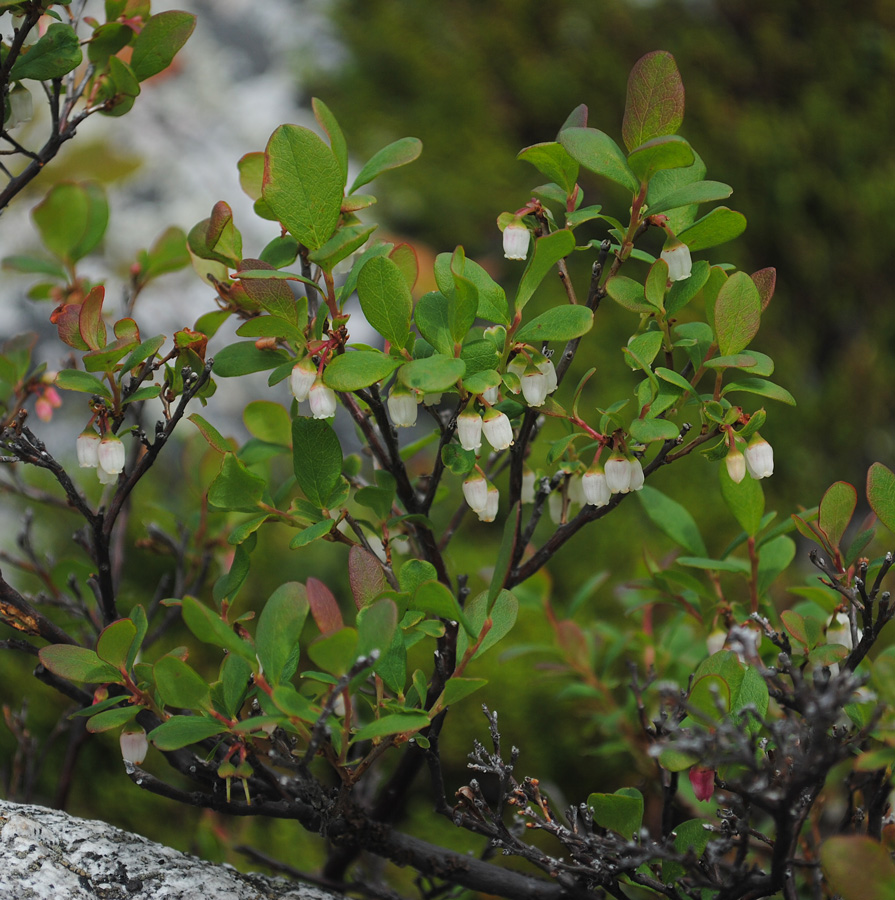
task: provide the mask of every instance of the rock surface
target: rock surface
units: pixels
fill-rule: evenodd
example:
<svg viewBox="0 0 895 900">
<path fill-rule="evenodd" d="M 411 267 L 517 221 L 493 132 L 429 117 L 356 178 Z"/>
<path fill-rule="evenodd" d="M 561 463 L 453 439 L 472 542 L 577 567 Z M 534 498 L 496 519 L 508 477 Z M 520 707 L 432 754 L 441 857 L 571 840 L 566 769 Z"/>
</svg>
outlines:
<svg viewBox="0 0 895 900">
<path fill-rule="evenodd" d="M 338 896 L 316 888 L 255 874 L 243 874 L 228 866 L 209 863 L 98 821 L 75 818 L 57 810 L 0 801 L 0 896 L 8 900 L 183 900 L 222 898 L 237 900 L 342 900 Z"/>
</svg>

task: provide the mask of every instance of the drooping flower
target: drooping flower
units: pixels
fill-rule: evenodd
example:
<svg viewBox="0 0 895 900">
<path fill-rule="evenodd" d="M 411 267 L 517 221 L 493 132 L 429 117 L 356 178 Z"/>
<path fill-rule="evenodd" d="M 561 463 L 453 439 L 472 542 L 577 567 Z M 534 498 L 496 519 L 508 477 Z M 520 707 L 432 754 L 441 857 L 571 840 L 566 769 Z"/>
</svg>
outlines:
<svg viewBox="0 0 895 900">
<path fill-rule="evenodd" d="M 567 490 L 567 496 L 570 503 L 581 506 L 587 504 L 583 483 L 583 476 L 576 474 L 568 477 Z"/>
<path fill-rule="evenodd" d="M 528 361 L 526 357 L 520 353 L 511 360 L 507 366 L 507 374 L 512 375 L 519 379 L 520 383 L 520 387 L 517 388 L 513 387 L 508 388 L 517 395 L 521 391 L 521 381 L 524 375 L 528 365 Z"/>
<path fill-rule="evenodd" d="M 317 368 L 310 357 L 305 357 L 294 366 L 290 378 L 290 385 L 293 395 L 297 401 L 301 402 L 308 399 L 309 393 L 314 384 L 317 379 Z"/>
<path fill-rule="evenodd" d="M 535 491 L 536 477 L 535 472 L 526 466 L 523 470 L 522 484 L 520 498 L 522 504 L 533 503 L 535 499 Z"/>
<path fill-rule="evenodd" d="M 745 464 L 749 475 L 755 479 L 762 479 L 773 474 L 774 468 L 773 449 L 769 443 L 756 433 L 749 442 L 745 451 Z"/>
<path fill-rule="evenodd" d="M 62 400 L 55 388 L 51 386 L 45 386 L 40 389 L 38 398 L 35 404 L 35 412 L 40 420 L 46 422 L 51 421 L 54 409 L 61 407 Z"/>
<path fill-rule="evenodd" d="M 477 513 L 482 512 L 486 507 L 488 496 L 488 484 L 486 479 L 480 472 L 474 471 L 463 483 L 462 487 L 465 500 L 472 510 Z"/>
<path fill-rule="evenodd" d="M 487 403 L 492 405 L 498 402 L 499 395 L 497 386 L 495 386 L 485 390 L 482 395 L 482 399 Z"/>
<path fill-rule="evenodd" d="M 505 414 L 491 407 L 485 414 L 483 422 L 483 433 L 495 451 L 504 450 L 513 444 L 513 432 L 511 422 Z"/>
<path fill-rule="evenodd" d="M 120 736 L 120 746 L 123 759 L 126 764 L 139 765 L 144 761 L 148 748 L 148 741 L 146 733 L 142 728 L 137 731 L 123 731 Z"/>
<path fill-rule="evenodd" d="M 458 416 L 457 423 L 458 438 L 463 449 L 477 451 L 481 446 L 481 439 L 483 422 L 481 416 L 472 409 L 467 408 Z"/>
<path fill-rule="evenodd" d="M 586 503 L 599 508 L 607 505 L 611 498 L 611 493 L 603 467 L 598 464 L 594 464 L 582 475 L 582 486 Z"/>
<path fill-rule="evenodd" d="M 628 459 L 620 451 L 615 451 L 605 463 L 604 469 L 607 485 L 611 494 L 630 492 L 632 470 Z"/>
<path fill-rule="evenodd" d="M 418 406 L 416 398 L 411 390 L 401 385 L 396 384 L 390 392 L 387 402 L 389 414 L 395 427 L 413 427 L 417 422 Z"/>
<path fill-rule="evenodd" d="M 98 451 L 101 438 L 92 427 L 88 427 L 78 438 L 76 442 L 76 448 L 79 466 L 83 468 L 96 468 L 99 464 Z"/>
<path fill-rule="evenodd" d="M 555 367 L 551 359 L 544 357 L 543 360 L 537 363 L 538 367 L 545 377 L 547 382 L 547 393 L 549 394 L 556 390 L 558 384 Z"/>
<path fill-rule="evenodd" d="M 312 416 L 316 419 L 326 419 L 334 416 L 337 405 L 337 399 L 334 391 L 323 383 L 321 378 L 317 377 L 309 392 L 308 397 Z"/>
<path fill-rule="evenodd" d="M 529 249 L 531 235 L 527 227 L 518 218 L 506 226 L 503 233 L 503 246 L 505 258 L 515 260 L 525 260 Z"/>
<path fill-rule="evenodd" d="M 741 483 L 746 474 L 746 459 L 743 453 L 735 446 L 728 450 L 725 460 L 727 471 L 731 479 L 736 483 Z"/>
<path fill-rule="evenodd" d="M 701 802 L 709 801 L 713 795 L 714 785 L 715 770 L 696 765 L 689 770 L 688 775 L 697 800 Z"/>
<path fill-rule="evenodd" d="M 638 458 L 632 457 L 629 461 L 630 474 L 629 491 L 638 491 L 642 489 L 645 479 L 641 462 Z"/>
<path fill-rule="evenodd" d="M 545 402 L 548 392 L 548 378 L 537 366 L 530 365 L 525 371 L 521 379 L 521 390 L 526 403 L 531 407 L 539 407 Z"/>
<path fill-rule="evenodd" d="M 112 433 L 108 433 L 101 440 L 97 449 L 98 467 L 105 475 L 116 476 L 122 472 L 125 462 L 125 448 L 120 439 Z"/>
<path fill-rule="evenodd" d="M 492 484 L 488 485 L 485 505 L 483 509 L 476 512 L 481 522 L 490 522 L 494 521 L 497 515 L 499 504 L 499 490 Z"/>
<path fill-rule="evenodd" d="M 668 264 L 668 277 L 670 281 L 680 281 L 690 277 L 692 269 L 692 262 L 689 247 L 675 237 L 669 236 L 661 253 L 661 258 Z"/>
</svg>

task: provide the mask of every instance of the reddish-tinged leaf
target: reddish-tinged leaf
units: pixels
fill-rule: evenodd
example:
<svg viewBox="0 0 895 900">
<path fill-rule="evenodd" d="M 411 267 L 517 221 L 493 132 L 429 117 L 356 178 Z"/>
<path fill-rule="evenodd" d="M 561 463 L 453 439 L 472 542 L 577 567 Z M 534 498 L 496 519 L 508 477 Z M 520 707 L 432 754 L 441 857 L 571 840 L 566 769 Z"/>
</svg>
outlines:
<svg viewBox="0 0 895 900">
<path fill-rule="evenodd" d="M 102 306 L 104 299 L 104 286 L 98 285 L 91 290 L 81 305 L 79 315 L 79 331 L 82 338 L 91 350 L 102 349 L 106 343 L 106 328 L 102 316 Z"/>
<path fill-rule="evenodd" d="M 832 891 L 846 900 L 895 900 L 895 871 L 887 849 L 878 842 L 865 835 L 848 835 L 831 837 L 821 846 L 820 858 L 824 873 Z"/>
<path fill-rule="evenodd" d="M 307 580 L 307 594 L 312 616 L 315 622 L 323 635 L 334 632 L 342 628 L 344 624 L 338 604 L 330 589 L 321 581 L 312 577 Z"/>
<path fill-rule="evenodd" d="M 683 120 L 684 110 L 684 87 L 674 57 L 666 51 L 655 51 L 644 56 L 635 64 L 629 76 L 625 111 L 622 128 L 623 139 L 629 151 L 656 137 L 673 134 L 678 130 Z"/>
<path fill-rule="evenodd" d="M 354 545 L 349 552 L 348 569 L 350 586 L 357 608 L 360 609 L 369 604 L 379 593 L 385 589 L 386 584 L 382 569 L 377 560 L 368 552 L 359 546 Z"/>
<path fill-rule="evenodd" d="M 711 800 L 714 788 L 714 782 L 715 770 L 704 768 L 700 766 L 694 766 L 689 771 L 688 775 L 697 800 L 703 802 Z"/>
<path fill-rule="evenodd" d="M 869 469 L 867 479 L 867 496 L 871 507 L 882 524 L 891 531 L 895 531 L 895 474 L 881 463 L 875 462 Z"/>
<path fill-rule="evenodd" d="M 89 350 L 90 348 L 81 335 L 79 322 L 82 304 L 78 302 L 63 304 L 56 308 L 50 316 L 50 322 L 57 327 L 60 340 L 69 346 L 79 350 Z"/>
<path fill-rule="evenodd" d="M 126 342 L 140 343 L 140 336 L 139 327 L 133 318 L 124 318 L 115 322 L 114 329 L 114 334 L 119 341 Z"/>
<path fill-rule="evenodd" d="M 776 285 L 776 269 L 772 267 L 768 267 L 757 271 L 750 276 L 758 289 L 761 302 L 761 308 L 763 312 L 768 305 L 774 294 Z"/>
</svg>

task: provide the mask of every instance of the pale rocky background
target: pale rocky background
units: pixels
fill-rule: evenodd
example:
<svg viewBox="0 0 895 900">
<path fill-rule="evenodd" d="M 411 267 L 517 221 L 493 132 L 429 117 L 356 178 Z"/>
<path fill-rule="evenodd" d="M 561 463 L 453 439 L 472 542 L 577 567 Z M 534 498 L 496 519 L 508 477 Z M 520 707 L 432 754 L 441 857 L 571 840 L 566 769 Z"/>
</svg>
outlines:
<svg viewBox="0 0 895 900">
<path fill-rule="evenodd" d="M 228 866 L 212 864 L 95 820 L 79 819 L 58 811 L 0 800 L 0 896 L 8 900 L 204 900 L 342 900 L 338 896 L 308 885 L 300 885 L 260 875 L 241 873 Z"/>
</svg>

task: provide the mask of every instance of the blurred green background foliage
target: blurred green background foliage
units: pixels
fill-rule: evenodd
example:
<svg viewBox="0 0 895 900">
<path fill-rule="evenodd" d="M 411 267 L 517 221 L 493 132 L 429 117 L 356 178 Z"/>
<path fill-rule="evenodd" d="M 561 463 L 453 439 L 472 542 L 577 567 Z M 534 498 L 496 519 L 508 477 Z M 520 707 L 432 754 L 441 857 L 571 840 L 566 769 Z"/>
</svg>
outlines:
<svg viewBox="0 0 895 900">
<path fill-rule="evenodd" d="M 798 409 L 779 411 L 768 431 L 783 476 L 768 489 L 788 506 L 809 501 L 833 477 L 860 482 L 872 460 L 893 458 L 892 348 L 895 332 L 889 259 L 895 239 L 895 155 L 895 6 L 879 0 L 861 0 L 844 8 L 824 0 L 610 0 L 593 4 L 564 0 L 548 4 L 530 0 L 422 4 L 409 0 L 333 0 L 333 28 L 347 55 L 336 65 L 301 69 L 308 93 L 323 96 L 347 127 L 356 146 L 370 151 L 410 130 L 424 141 L 424 154 L 403 179 L 404 192 L 391 194 L 388 209 L 393 226 L 442 250 L 453 248 L 459 236 L 470 256 L 490 255 L 505 275 L 510 266 L 498 257 L 500 235 L 492 223 L 499 211 L 521 207 L 539 176 L 527 163 L 512 159 L 525 146 L 553 138 L 569 111 L 582 102 L 589 106 L 589 124 L 618 138 L 628 70 L 643 53 L 660 47 L 674 54 L 688 92 L 682 135 L 698 149 L 712 177 L 734 186 L 730 205 L 747 215 L 748 229 L 729 249 L 729 260 L 749 272 L 769 265 L 778 268 L 777 295 L 763 324 L 760 342 L 778 364 L 777 380 L 797 395 Z M 589 203 L 618 201 L 622 190 L 585 172 L 582 183 Z"/>
</svg>

